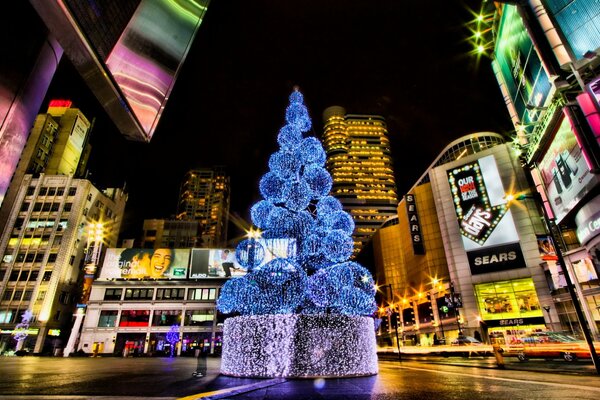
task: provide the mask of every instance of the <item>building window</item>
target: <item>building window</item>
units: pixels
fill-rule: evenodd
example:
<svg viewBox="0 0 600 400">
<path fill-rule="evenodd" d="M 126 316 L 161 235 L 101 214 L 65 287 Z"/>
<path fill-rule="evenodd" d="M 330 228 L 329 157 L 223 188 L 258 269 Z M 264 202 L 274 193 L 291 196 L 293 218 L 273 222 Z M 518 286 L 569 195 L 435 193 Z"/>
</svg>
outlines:
<svg viewBox="0 0 600 400">
<path fill-rule="evenodd" d="M 61 315 L 61 311 L 59 310 L 57 310 L 53 318 L 55 322 L 56 321 L 60 321 Z"/>
<path fill-rule="evenodd" d="M 45 196 L 47 194 L 48 188 L 46 187 L 42 187 L 39 192 L 40 197 L 41 196 Z"/>
<path fill-rule="evenodd" d="M 56 261 L 57 257 L 57 253 L 50 253 L 48 258 L 48 262 L 50 263 L 54 263 Z"/>
<path fill-rule="evenodd" d="M 149 325 L 150 310 L 123 310 L 121 316 L 119 324 L 120 327 L 145 327 Z"/>
<path fill-rule="evenodd" d="M 188 292 L 188 300 L 214 300 L 216 299 L 216 295 L 217 289 L 215 288 L 199 288 L 197 289 L 189 289 Z"/>
<path fill-rule="evenodd" d="M 208 309 L 206 310 L 190 310 L 186 311 L 185 318 L 185 326 L 213 326 L 214 314 L 215 313 L 213 309 Z"/>
<path fill-rule="evenodd" d="M 68 196 L 74 196 L 76 193 L 77 188 L 75 187 L 70 187 L 68 192 Z"/>
<path fill-rule="evenodd" d="M 37 301 L 43 301 L 45 297 L 46 293 L 46 291 L 40 291 L 38 292 Z"/>
<path fill-rule="evenodd" d="M 42 281 L 50 281 L 52 275 L 52 271 L 45 271 L 43 277 Z"/>
<path fill-rule="evenodd" d="M 60 204 L 61 203 L 52 203 L 51 206 L 51 211 L 53 212 L 57 212 L 59 210 Z"/>
<path fill-rule="evenodd" d="M 116 310 L 105 310 L 101 311 L 98 323 L 98 327 L 115 327 L 118 315 L 118 311 Z"/>
<path fill-rule="evenodd" d="M 42 203 L 38 202 L 37 201 L 34 205 L 33 210 L 35 212 L 37 212 L 41 211 L 42 207 Z"/>
<path fill-rule="evenodd" d="M 50 187 L 48 191 L 48 196 L 54 196 L 56 193 L 56 188 L 54 187 Z"/>
<path fill-rule="evenodd" d="M 5 324 L 12 323 L 17 312 L 16 310 L 0 310 L 0 324 Z"/>
<path fill-rule="evenodd" d="M 29 186 L 27 189 L 26 195 L 29 196 L 33 195 L 35 190 L 35 187 Z"/>
<path fill-rule="evenodd" d="M 121 300 L 122 293 L 122 289 L 118 288 L 120 289 L 106 289 L 104 297 L 104 300 Z"/>
<path fill-rule="evenodd" d="M 9 301 L 11 300 L 13 291 L 12 288 L 7 288 L 3 294 L 2 299 L 4 301 Z"/>
<path fill-rule="evenodd" d="M 9 281 L 18 281 L 19 279 L 20 274 L 20 270 L 13 270 L 10 275 L 9 277 Z"/>
<path fill-rule="evenodd" d="M 181 321 L 181 310 L 155 310 L 152 321 L 152 326 L 165 326 L 180 325 Z"/>
<path fill-rule="evenodd" d="M 66 203 L 64 207 L 64 212 L 68 212 L 71 211 L 72 205 L 72 203 Z"/>
<path fill-rule="evenodd" d="M 14 293 L 13 297 L 13 301 L 17 302 L 20 301 L 23 294 L 23 290 L 15 290 Z"/>
<path fill-rule="evenodd" d="M 171 288 L 167 289 L 157 289 L 157 293 L 156 300 L 182 300 L 184 299 L 185 289 L 183 288 Z"/>
<path fill-rule="evenodd" d="M 28 210 L 30 205 L 30 203 L 29 202 L 26 202 L 22 203 L 22 205 L 20 209 L 21 212 L 24 212 Z M 40 203 L 35 203 L 38 204 Z"/>
<path fill-rule="evenodd" d="M 60 196 L 64 195 L 64 188 L 58 188 L 57 191 L 57 195 Z"/>
<path fill-rule="evenodd" d="M 23 299 L 21 300 L 26 301 L 27 301 L 31 300 L 33 292 L 32 290 L 26 290 L 24 293 Z"/>
<path fill-rule="evenodd" d="M 126 289 L 124 299 L 127 300 L 152 300 L 154 291 L 154 289 Z"/>
<path fill-rule="evenodd" d="M 29 281 L 31 282 L 35 282 L 37 279 L 39 274 L 39 270 L 32 270 L 29 276 Z"/>
<path fill-rule="evenodd" d="M 59 296 L 59 299 L 58 299 L 60 303 L 66 305 L 68 304 L 69 296 L 67 292 L 66 291 L 62 291 Z"/>
</svg>

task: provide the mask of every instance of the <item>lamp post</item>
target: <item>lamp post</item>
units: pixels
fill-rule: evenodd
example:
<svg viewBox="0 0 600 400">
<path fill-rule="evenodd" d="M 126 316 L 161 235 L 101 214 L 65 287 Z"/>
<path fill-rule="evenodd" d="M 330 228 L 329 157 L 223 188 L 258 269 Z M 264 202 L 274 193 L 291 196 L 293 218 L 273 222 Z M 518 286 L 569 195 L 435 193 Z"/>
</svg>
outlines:
<svg viewBox="0 0 600 400">
<path fill-rule="evenodd" d="M 394 326 L 395 330 L 395 334 L 397 343 L 398 355 L 399 361 L 403 360 L 402 359 L 401 354 L 401 349 L 399 340 L 398 329 L 398 313 L 396 313 L 396 322 Z M 385 287 L 389 288 L 390 293 L 390 297 L 393 301 L 389 302 L 392 313 L 393 315 L 394 313 L 394 296 L 392 286 L 391 284 L 384 284 L 386 285 L 378 286 L 378 288 L 382 288 Z"/>
<path fill-rule="evenodd" d="M 516 196 L 511 194 L 507 195 L 506 198 L 508 204 L 515 200 L 531 199 L 542 207 L 542 215 L 550 236 L 554 244 L 558 263 L 563 270 L 563 275 L 565 279 L 566 285 L 569 293 L 582 331 L 589 348 L 590 354 L 596 370 L 600 375 L 600 362 L 593 343 L 593 339 L 590 333 L 578 298 L 560 247 L 557 239 L 555 235 L 555 230 L 561 236 L 560 228 L 556 225 L 554 221 L 550 219 L 546 213 L 541 195 L 536 191 L 530 194 L 520 194 Z"/>
</svg>

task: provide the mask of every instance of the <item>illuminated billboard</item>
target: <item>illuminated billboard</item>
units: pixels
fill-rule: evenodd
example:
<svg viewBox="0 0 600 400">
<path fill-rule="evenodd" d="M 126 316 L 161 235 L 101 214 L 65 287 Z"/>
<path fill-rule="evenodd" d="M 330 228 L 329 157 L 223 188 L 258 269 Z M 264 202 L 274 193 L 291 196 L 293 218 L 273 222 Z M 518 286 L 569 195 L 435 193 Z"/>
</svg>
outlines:
<svg viewBox="0 0 600 400">
<path fill-rule="evenodd" d="M 191 255 L 190 272 L 190 278 L 227 278 L 241 276 L 246 274 L 246 269 L 239 264 L 235 258 L 235 251 L 232 249 L 192 249 Z"/>
<path fill-rule="evenodd" d="M 580 60 L 584 58 L 586 53 L 596 51 L 600 42 L 600 31 L 598 28 L 598 0 L 578 0 L 574 1 L 554 0 L 548 0 L 544 2 L 544 7 L 554 18 L 556 25 L 560 28 L 562 35 L 566 40 L 572 55 L 575 59 Z"/>
<path fill-rule="evenodd" d="M 32 5 L 61 44 L 66 54 L 122 133 L 130 139 L 140 141 L 149 141 L 153 135 L 182 65 L 192 44 L 210 0 L 181 0 L 177 1 L 147 0 L 123 1 L 116 7 L 107 2 L 93 2 L 88 4 L 73 0 L 31 0 Z"/>
<path fill-rule="evenodd" d="M 170 249 L 166 248 L 156 249 L 141 249 L 137 248 L 125 249 L 116 249 L 107 249 L 103 265 L 98 279 L 187 279 L 187 274 L 190 255 L 190 249 Z"/>
<path fill-rule="evenodd" d="M 520 127 L 530 133 L 533 128 L 533 123 L 537 121 L 540 116 L 541 111 L 534 107 L 543 106 L 551 89 L 548 75 L 525 27 L 522 19 L 519 14 L 516 6 L 510 5 L 504 5 L 503 11 L 495 43 L 495 57 L 492 63 L 495 72 L 501 86 L 505 88 L 506 101 L 513 104 L 507 104 L 509 108 L 514 107 L 514 111 L 518 116 Z"/>
<path fill-rule="evenodd" d="M 451 169 L 447 173 L 464 248 L 466 250 L 472 274 L 478 274 L 526 267 L 519 243 L 519 239 L 510 210 L 507 209 L 505 197 L 506 194 L 501 180 L 494 156 L 490 155 L 470 163 Z"/>
<path fill-rule="evenodd" d="M 190 272 L 189 277 L 193 279 L 204 278 L 226 278 L 243 276 L 247 273 L 247 269 L 240 264 L 238 260 L 241 254 L 236 254 L 236 250 L 232 249 L 192 249 L 191 253 Z M 288 239 L 258 239 L 256 245 L 259 250 L 254 254 L 262 260 L 254 268 L 259 268 L 275 258 L 281 258 L 294 257 L 296 253 L 295 241 Z"/>
<path fill-rule="evenodd" d="M 578 143 L 575 135 L 567 118 L 563 116 L 555 136 L 546 152 L 538 165 L 541 177 L 544 183 L 549 202 L 554 212 L 557 222 L 561 221 L 598 182 L 597 176 L 591 173 L 586 162 L 584 153 Z"/>
</svg>

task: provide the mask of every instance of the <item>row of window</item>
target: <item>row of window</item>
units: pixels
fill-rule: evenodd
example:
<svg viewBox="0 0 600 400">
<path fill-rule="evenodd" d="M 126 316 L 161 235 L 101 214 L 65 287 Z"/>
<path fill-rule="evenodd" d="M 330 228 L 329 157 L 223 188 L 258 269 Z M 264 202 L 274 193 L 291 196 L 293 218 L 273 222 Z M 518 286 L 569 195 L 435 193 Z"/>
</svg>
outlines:
<svg viewBox="0 0 600 400">
<path fill-rule="evenodd" d="M 44 196 L 46 195 L 51 196 L 60 196 L 64 195 L 64 188 L 60 187 L 42 187 L 37 195 Z M 35 191 L 35 187 L 29 186 L 25 195 L 29 196 L 33 195 Z M 70 187 L 68 192 L 68 196 L 74 196 L 76 193 L 77 187 Z"/>
<path fill-rule="evenodd" d="M 14 282 L 36 281 L 39 275 L 40 270 L 12 270 L 7 281 Z M 45 271 L 43 276 L 42 281 L 49 281 L 53 271 L 49 271 Z M 0 269 L 0 281 L 3 280 L 7 272 L 8 271 L 4 269 Z"/>
<path fill-rule="evenodd" d="M 119 314 L 118 310 L 103 310 L 100 314 L 97 327 L 113 327 L 117 326 L 117 320 L 119 327 L 136 327 L 159 326 L 181 326 L 182 310 L 155 310 L 152 312 L 149 310 L 125 310 L 121 311 L 121 316 L 119 321 Z M 205 309 L 203 310 L 189 310 L 185 312 L 184 326 L 212 326 L 215 317 L 215 313 L 214 309 Z"/>
<path fill-rule="evenodd" d="M 186 288 L 162 288 L 156 289 L 156 295 L 154 298 L 155 288 L 129 288 L 124 290 L 121 288 L 110 288 L 105 290 L 104 300 L 178 300 L 184 300 Z M 216 300 L 217 296 L 217 288 L 189 288 L 187 291 L 187 300 Z"/>
<path fill-rule="evenodd" d="M 53 203 L 47 202 L 44 203 L 40 202 L 35 202 L 32 211 L 37 212 L 41 211 L 44 212 L 55 212 L 59 211 L 60 203 L 56 202 L 51 202 Z M 28 210 L 30 206 L 30 202 L 23 202 L 20 211 L 24 212 Z M 71 211 L 72 207 L 72 203 L 65 203 L 63 211 L 67 212 Z"/>
</svg>

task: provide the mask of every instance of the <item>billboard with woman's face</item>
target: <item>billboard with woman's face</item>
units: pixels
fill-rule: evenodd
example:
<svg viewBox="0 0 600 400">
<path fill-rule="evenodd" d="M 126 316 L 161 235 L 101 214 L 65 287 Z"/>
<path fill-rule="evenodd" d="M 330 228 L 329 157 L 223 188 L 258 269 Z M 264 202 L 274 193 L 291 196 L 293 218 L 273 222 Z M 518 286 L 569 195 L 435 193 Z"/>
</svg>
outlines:
<svg viewBox="0 0 600 400">
<path fill-rule="evenodd" d="M 153 249 L 146 249 L 132 248 L 130 249 L 108 249 L 104 261 L 100 274 L 98 279 L 186 279 L 190 254 L 190 249 L 171 249 L 167 248 Z"/>
</svg>

